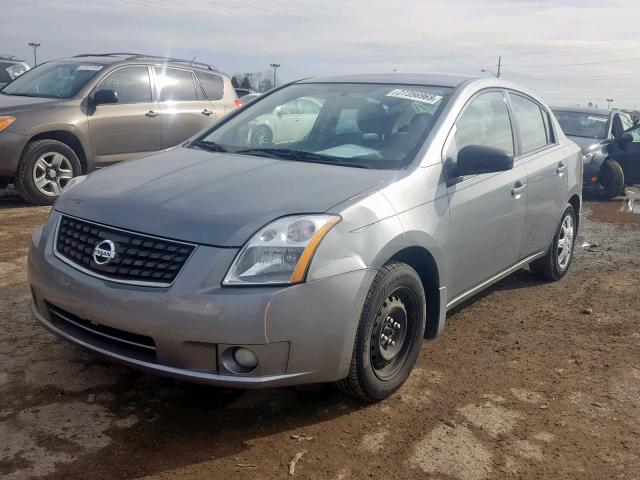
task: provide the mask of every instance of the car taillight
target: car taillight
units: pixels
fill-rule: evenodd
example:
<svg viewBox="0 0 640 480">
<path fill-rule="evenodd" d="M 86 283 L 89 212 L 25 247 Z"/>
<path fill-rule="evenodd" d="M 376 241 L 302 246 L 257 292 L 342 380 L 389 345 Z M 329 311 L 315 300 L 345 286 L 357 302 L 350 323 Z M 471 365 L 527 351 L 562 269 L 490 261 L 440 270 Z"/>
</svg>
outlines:
<svg viewBox="0 0 640 480">
<path fill-rule="evenodd" d="M 244 106 L 244 102 L 240 99 L 235 99 L 234 102 L 237 107 L 242 107 Z"/>
</svg>

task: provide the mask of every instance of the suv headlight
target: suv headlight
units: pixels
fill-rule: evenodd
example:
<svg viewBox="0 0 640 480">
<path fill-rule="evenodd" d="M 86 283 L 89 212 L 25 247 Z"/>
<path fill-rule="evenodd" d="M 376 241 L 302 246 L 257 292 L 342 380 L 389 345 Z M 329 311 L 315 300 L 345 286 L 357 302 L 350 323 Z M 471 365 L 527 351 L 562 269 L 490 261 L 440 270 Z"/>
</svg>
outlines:
<svg viewBox="0 0 640 480">
<path fill-rule="evenodd" d="M 234 260 L 224 280 L 222 285 L 253 285 L 296 284 L 304 281 L 311 260 L 318 246 L 328 231 L 342 219 L 336 215 L 318 214 L 320 215 L 296 215 L 279 218 L 259 230 L 244 246 Z"/>
<path fill-rule="evenodd" d="M 0 132 L 7 128 L 8 127 L 15 121 L 15 117 L 9 116 L 0 116 Z"/>
</svg>

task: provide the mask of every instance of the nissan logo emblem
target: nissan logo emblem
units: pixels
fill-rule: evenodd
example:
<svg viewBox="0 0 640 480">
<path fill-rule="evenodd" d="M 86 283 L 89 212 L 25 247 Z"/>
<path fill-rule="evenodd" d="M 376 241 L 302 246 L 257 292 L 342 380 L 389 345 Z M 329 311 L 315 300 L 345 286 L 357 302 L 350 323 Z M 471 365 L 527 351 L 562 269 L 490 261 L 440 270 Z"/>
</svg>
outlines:
<svg viewBox="0 0 640 480">
<path fill-rule="evenodd" d="M 95 263 L 99 265 L 105 265 L 111 262 L 115 258 L 116 254 L 116 250 L 114 242 L 110 240 L 103 240 L 94 247 L 92 256 Z"/>
</svg>

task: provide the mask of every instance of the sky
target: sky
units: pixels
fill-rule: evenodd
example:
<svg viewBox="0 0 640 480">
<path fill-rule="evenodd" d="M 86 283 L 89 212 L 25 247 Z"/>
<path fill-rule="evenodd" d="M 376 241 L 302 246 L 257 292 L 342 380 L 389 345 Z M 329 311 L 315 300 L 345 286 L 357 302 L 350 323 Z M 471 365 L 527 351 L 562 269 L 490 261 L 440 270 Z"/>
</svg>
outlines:
<svg viewBox="0 0 640 480">
<path fill-rule="evenodd" d="M 552 105 L 597 104 L 606 107 L 606 98 L 612 98 L 617 108 L 640 108 L 640 0 L 456 0 L 438 1 L 416 0 L 85 0 L 0 0 L 3 22 L 0 31 L 0 53 L 20 56 L 33 63 L 33 53 L 27 42 L 39 42 L 38 61 L 91 52 L 133 52 L 197 59 L 214 65 L 229 74 L 268 70 L 270 63 L 280 63 L 278 82 L 313 76 L 373 72 L 445 72 L 482 76 L 482 68 L 496 72 L 498 57 L 502 56 L 501 76 L 533 89 Z"/>
</svg>

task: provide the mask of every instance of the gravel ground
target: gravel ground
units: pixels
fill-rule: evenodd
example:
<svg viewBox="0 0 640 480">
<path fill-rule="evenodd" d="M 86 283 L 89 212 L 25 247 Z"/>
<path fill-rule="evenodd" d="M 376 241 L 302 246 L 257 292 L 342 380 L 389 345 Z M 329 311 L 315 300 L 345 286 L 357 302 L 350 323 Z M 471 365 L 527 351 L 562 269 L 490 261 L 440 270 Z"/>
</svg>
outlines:
<svg viewBox="0 0 640 480">
<path fill-rule="evenodd" d="M 317 479 L 408 478 L 476 480 L 502 478 L 589 479 L 640 479 L 640 215 L 624 212 L 636 190 L 627 198 L 604 203 L 586 203 L 577 257 L 568 276 L 557 284 L 539 283 L 523 269 L 450 313 L 444 335 L 437 341 L 425 342 L 416 367 L 406 385 L 390 399 L 372 406 L 357 402 L 329 388 L 305 392 L 286 389 L 247 392 L 217 389 L 178 383 L 108 363 L 54 337 L 37 324 L 29 312 L 30 298 L 25 270 L 25 257 L 30 232 L 47 218 L 48 209 L 26 206 L 11 194 L 0 195 L 0 477 L 8 480 L 35 477 L 51 479 L 110 479 L 140 477 L 158 479 L 287 478 L 291 458 L 304 451 L 295 466 L 295 477 Z"/>
</svg>

